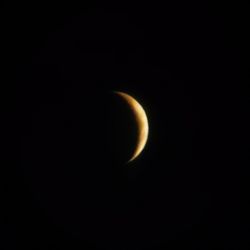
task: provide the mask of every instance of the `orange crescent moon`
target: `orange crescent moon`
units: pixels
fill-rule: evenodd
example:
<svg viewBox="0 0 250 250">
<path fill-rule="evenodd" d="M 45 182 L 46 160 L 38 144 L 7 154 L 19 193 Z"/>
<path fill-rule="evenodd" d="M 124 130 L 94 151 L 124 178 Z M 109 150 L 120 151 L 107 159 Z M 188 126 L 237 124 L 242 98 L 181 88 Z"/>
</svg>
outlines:
<svg viewBox="0 0 250 250">
<path fill-rule="evenodd" d="M 144 110 L 140 104 L 131 96 L 125 93 L 117 91 L 113 92 L 124 99 L 129 106 L 134 115 L 138 129 L 138 134 L 136 146 L 131 158 L 128 162 L 130 162 L 137 158 L 143 150 L 145 146 L 148 139 L 149 128 L 148 121 L 146 114 Z"/>
</svg>

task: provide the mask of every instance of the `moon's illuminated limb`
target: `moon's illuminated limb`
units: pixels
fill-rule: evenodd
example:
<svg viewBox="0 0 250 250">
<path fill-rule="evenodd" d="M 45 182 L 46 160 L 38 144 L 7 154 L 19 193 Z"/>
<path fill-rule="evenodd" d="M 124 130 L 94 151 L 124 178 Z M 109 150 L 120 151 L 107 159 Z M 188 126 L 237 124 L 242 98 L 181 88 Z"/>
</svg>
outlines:
<svg viewBox="0 0 250 250">
<path fill-rule="evenodd" d="M 130 162 L 132 161 L 141 153 L 145 146 L 148 138 L 149 129 L 148 120 L 145 112 L 141 105 L 131 96 L 125 93 L 115 91 L 115 93 L 121 97 L 127 102 L 131 109 L 134 114 L 138 128 L 138 136 L 137 143 L 136 147 L 132 156 L 128 162 Z"/>
</svg>

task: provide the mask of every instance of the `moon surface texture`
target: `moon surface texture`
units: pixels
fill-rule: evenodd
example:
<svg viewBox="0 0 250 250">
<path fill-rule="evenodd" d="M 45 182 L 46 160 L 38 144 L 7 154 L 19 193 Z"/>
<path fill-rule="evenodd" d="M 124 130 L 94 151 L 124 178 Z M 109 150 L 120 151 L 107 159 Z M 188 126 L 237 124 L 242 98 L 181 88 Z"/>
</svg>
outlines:
<svg viewBox="0 0 250 250">
<path fill-rule="evenodd" d="M 145 112 L 141 105 L 131 96 L 125 93 L 117 91 L 113 92 L 116 94 L 120 97 L 125 100 L 132 112 L 136 122 L 137 128 L 138 133 L 137 134 L 136 146 L 131 158 L 129 159 L 128 163 L 132 161 L 140 155 L 146 144 L 148 137 L 149 129 L 148 120 Z"/>
</svg>

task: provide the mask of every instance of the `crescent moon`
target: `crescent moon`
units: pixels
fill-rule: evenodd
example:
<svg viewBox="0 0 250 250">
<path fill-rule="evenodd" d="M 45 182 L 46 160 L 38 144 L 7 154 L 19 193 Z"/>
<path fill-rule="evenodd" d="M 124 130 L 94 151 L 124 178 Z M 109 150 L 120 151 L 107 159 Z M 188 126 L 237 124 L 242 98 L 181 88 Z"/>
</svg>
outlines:
<svg viewBox="0 0 250 250">
<path fill-rule="evenodd" d="M 144 148 L 148 139 L 149 128 L 148 121 L 146 114 L 142 106 L 131 96 L 125 93 L 116 91 L 114 93 L 124 99 L 129 106 L 131 110 L 132 111 L 136 121 L 138 131 L 137 136 L 137 141 L 135 149 L 128 163 L 132 161 L 140 155 Z"/>
</svg>

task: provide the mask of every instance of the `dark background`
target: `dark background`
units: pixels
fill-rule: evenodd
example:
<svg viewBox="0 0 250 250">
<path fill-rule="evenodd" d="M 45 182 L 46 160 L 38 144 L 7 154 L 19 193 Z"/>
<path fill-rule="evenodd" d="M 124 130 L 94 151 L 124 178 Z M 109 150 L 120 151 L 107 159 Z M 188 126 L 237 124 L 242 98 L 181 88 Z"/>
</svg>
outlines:
<svg viewBox="0 0 250 250">
<path fill-rule="evenodd" d="M 249 225 L 244 212 L 248 200 L 247 185 L 241 179 L 242 175 L 246 176 L 246 149 L 240 146 L 245 137 L 244 128 L 246 123 L 241 114 L 246 108 L 247 101 L 246 94 L 240 94 L 242 83 L 247 82 L 247 75 L 241 58 L 246 30 L 245 6 L 213 5 L 204 3 L 180 2 L 164 6 L 126 5 L 79 6 L 62 4 L 58 5 L 32 4 L 5 5 L 2 9 L 1 37 L 3 42 L 2 53 L 2 121 L 4 126 L 3 175 L 3 221 L 1 228 L 1 249 L 208 249 L 249 249 Z M 135 96 L 145 109 L 149 120 L 150 131 L 148 143 L 141 156 L 131 164 L 124 166 L 125 152 L 132 149 L 123 141 L 130 140 L 130 118 L 121 104 L 109 94 L 115 89 Z"/>
</svg>

